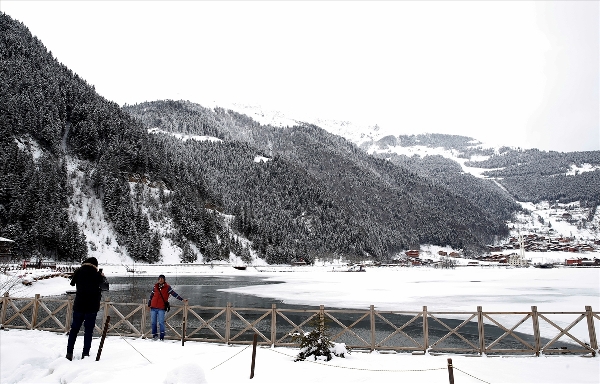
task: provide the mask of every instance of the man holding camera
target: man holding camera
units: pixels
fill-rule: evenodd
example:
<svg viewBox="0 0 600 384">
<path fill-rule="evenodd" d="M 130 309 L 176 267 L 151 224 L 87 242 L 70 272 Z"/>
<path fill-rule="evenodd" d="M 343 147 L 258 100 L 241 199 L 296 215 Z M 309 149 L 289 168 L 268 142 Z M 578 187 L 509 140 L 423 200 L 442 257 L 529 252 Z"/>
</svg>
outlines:
<svg viewBox="0 0 600 384">
<path fill-rule="evenodd" d="M 101 269 L 98 269 L 98 261 L 94 256 L 85 260 L 79 268 L 72 274 L 70 285 L 76 287 L 76 293 L 73 308 L 73 317 L 68 339 L 66 359 L 72 360 L 74 347 L 78 333 L 83 323 L 84 326 L 84 342 L 82 355 L 82 359 L 89 356 L 96 317 L 100 307 L 101 296 L 101 292 L 109 289 L 109 284 Z"/>
</svg>

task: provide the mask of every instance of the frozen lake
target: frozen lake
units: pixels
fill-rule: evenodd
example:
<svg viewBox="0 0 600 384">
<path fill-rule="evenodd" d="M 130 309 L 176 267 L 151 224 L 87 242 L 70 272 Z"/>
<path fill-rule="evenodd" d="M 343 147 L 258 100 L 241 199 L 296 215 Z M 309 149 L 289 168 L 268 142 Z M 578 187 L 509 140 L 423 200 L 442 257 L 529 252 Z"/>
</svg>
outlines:
<svg viewBox="0 0 600 384">
<path fill-rule="evenodd" d="M 125 291 L 135 288 L 140 293 L 136 300 L 146 300 L 158 274 L 163 273 L 179 293 L 190 298 L 190 305 L 212 305 L 223 306 L 230 302 L 235 306 L 270 308 L 273 302 L 279 307 L 299 306 L 304 307 L 348 308 L 366 310 L 373 304 L 376 310 L 419 311 L 426 305 L 431 312 L 475 312 L 481 305 L 484 312 L 530 312 L 532 306 L 537 306 L 539 312 L 583 312 L 587 304 L 597 311 L 600 307 L 600 268 L 511 269 L 494 267 L 461 267 L 451 270 L 427 268 L 368 268 L 366 273 L 337 272 L 347 269 L 339 266 L 289 267 L 265 266 L 239 271 L 229 266 L 170 266 L 162 265 L 142 266 L 146 273 L 132 282 L 124 267 L 105 265 L 104 270 L 113 284 L 108 296 L 119 302 L 119 288 Z M 71 288 L 65 278 L 37 281 L 30 289 L 30 296 L 37 293 L 44 295 L 60 294 Z M 586 342 L 590 342 L 585 319 L 568 332 Z M 570 325 L 579 315 L 546 315 L 549 319 L 564 328 Z M 496 315 L 492 317 L 509 328 L 522 319 L 523 315 Z M 551 339 L 560 332 L 546 321 L 540 321 L 542 338 Z M 515 330 L 532 334 L 531 318 Z M 596 320 L 596 329 L 600 331 L 600 323 Z M 460 320 L 465 316 L 451 316 Z M 560 341 L 569 341 L 564 335 Z"/>
<path fill-rule="evenodd" d="M 168 280 L 181 295 L 190 299 L 190 305 L 214 306 L 223 307 L 229 302 L 235 307 L 270 308 L 271 304 L 292 309 L 311 308 L 315 309 L 322 304 L 328 309 L 368 309 L 371 304 L 378 310 L 420 311 L 425 304 L 431 312 L 475 312 L 478 306 L 482 306 L 484 311 L 517 312 L 529 312 L 532 306 L 537 306 L 539 312 L 583 311 L 587 304 L 599 309 L 599 269 L 567 269 L 561 268 L 546 270 L 467 267 L 450 270 L 441 270 L 426 268 L 370 268 L 366 273 L 345 273 L 338 269 L 311 268 L 303 267 L 290 273 L 279 271 L 275 268 L 262 268 L 263 273 L 256 270 L 238 271 L 224 275 L 189 275 L 178 272 L 176 276 L 168 275 Z M 110 294 L 112 300 L 138 302 L 148 297 L 150 288 L 157 279 L 153 276 L 116 276 L 110 278 L 112 286 Z M 525 316 L 521 315 L 495 315 L 492 317 L 509 329 Z M 574 315 L 546 315 L 561 328 L 568 325 L 578 316 Z M 542 339 L 550 340 L 560 331 L 544 321 L 540 321 Z M 585 341 L 589 341 L 586 323 L 584 319 L 569 332 Z M 457 326 L 468 315 L 437 315 L 445 319 L 451 327 Z M 515 330 L 523 334 L 532 335 L 531 319 Z M 464 330 L 477 334 L 476 324 L 465 326 Z M 569 342 L 569 338 L 564 336 L 559 340 Z"/>
</svg>

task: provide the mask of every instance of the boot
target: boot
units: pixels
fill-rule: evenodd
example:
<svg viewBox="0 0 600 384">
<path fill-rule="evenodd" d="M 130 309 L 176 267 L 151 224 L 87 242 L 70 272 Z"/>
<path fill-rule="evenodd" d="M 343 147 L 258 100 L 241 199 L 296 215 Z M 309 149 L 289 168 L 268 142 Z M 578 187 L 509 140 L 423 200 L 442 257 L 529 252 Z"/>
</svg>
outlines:
<svg viewBox="0 0 600 384">
<path fill-rule="evenodd" d="M 72 361 L 73 357 L 73 352 L 67 352 L 66 357 L 69 361 Z"/>
</svg>

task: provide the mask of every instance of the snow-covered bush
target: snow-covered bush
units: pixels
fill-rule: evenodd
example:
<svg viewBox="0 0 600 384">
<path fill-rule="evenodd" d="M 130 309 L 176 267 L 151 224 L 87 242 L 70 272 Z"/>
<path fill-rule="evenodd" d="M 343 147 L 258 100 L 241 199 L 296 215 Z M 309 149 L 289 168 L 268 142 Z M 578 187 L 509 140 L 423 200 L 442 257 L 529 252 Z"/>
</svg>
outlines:
<svg viewBox="0 0 600 384">
<path fill-rule="evenodd" d="M 351 353 L 344 343 L 337 343 L 331 342 L 327 322 L 329 320 L 321 316 L 315 316 L 307 323 L 314 328 L 310 331 L 302 334 L 298 332 L 291 334 L 293 341 L 300 344 L 300 351 L 294 361 L 303 361 L 310 356 L 314 356 L 315 361 L 321 356 L 328 361 L 332 360 L 332 355 L 344 358 L 346 354 Z"/>
</svg>

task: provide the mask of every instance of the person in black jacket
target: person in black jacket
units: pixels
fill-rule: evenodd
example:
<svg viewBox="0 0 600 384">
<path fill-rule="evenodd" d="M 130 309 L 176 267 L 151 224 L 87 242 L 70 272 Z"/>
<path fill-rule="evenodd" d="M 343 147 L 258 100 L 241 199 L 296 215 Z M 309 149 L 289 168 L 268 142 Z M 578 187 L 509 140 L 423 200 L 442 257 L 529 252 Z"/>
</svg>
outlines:
<svg viewBox="0 0 600 384">
<path fill-rule="evenodd" d="M 85 260 L 80 268 L 75 271 L 71 278 L 70 286 L 76 286 L 76 293 L 73 308 L 73 318 L 68 340 L 66 358 L 72 361 L 74 347 L 78 333 L 83 323 L 84 326 L 84 342 L 82 355 L 82 359 L 89 355 L 97 313 L 99 311 L 101 298 L 101 292 L 110 288 L 107 280 L 101 270 L 98 270 L 98 261 L 94 256 Z"/>
</svg>

